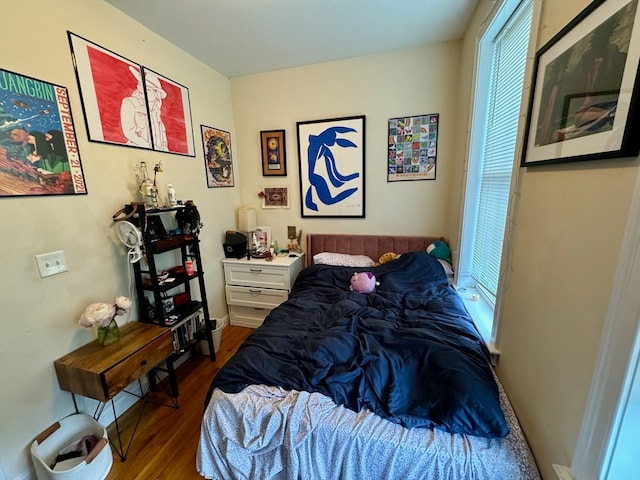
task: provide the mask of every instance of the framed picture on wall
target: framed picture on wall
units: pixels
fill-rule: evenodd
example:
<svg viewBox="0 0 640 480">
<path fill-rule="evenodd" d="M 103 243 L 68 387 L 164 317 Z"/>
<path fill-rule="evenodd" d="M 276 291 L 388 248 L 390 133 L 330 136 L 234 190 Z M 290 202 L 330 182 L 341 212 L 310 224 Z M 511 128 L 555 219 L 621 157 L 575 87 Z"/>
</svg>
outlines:
<svg viewBox="0 0 640 480">
<path fill-rule="evenodd" d="M 2 123 L 0 130 L 0 197 L 62 195 L 73 195 L 88 194 L 79 153 L 75 129 L 75 122 L 71 110 L 68 92 L 65 87 L 6 70 L 0 68 L 0 99 Z"/>
<path fill-rule="evenodd" d="M 262 160 L 262 172 L 263 176 L 286 176 L 286 162 L 285 139 L 285 130 L 260 131 L 261 140 Z"/>
<path fill-rule="evenodd" d="M 153 71 L 143 67 L 149 112 L 153 150 L 189 156 L 195 156 L 195 150 L 192 126 L 189 93 L 187 88 Z"/>
<path fill-rule="evenodd" d="M 526 167 L 546 164 L 631 156 L 636 156 L 640 150 L 640 82 L 637 81 L 640 55 L 640 10 L 637 0 L 601 0 L 592 3 L 536 53 L 533 77 L 533 86 L 530 99 L 521 165 Z"/>
<path fill-rule="evenodd" d="M 89 141 L 113 144 L 191 156 L 195 156 L 188 89 L 122 56 L 68 31 L 68 36 L 88 134 Z"/>
<path fill-rule="evenodd" d="M 289 208 L 289 186 L 264 186 L 261 193 L 262 203 L 262 209 L 281 208 Z"/>
<path fill-rule="evenodd" d="M 146 96 L 143 83 L 142 66 L 117 54 L 68 31 L 68 36 L 88 134 L 89 141 L 122 145 L 145 149 L 152 149 L 151 129 L 147 112 Z"/>
<path fill-rule="evenodd" d="M 299 161 L 301 203 L 301 217 L 327 218 L 331 217 L 354 218 L 365 218 L 365 184 L 364 180 L 365 168 L 365 115 L 321 120 L 297 122 L 297 133 Z"/>
<path fill-rule="evenodd" d="M 387 182 L 419 180 L 436 180 L 437 146 L 439 123 L 439 113 L 414 116 L 393 118 L 388 120 L 388 155 Z"/>
<path fill-rule="evenodd" d="M 219 187 L 234 187 L 233 165 L 231 145 L 231 137 L 230 132 L 207 126 L 201 124 L 201 131 L 203 144 L 207 182 L 208 188 Z"/>
</svg>

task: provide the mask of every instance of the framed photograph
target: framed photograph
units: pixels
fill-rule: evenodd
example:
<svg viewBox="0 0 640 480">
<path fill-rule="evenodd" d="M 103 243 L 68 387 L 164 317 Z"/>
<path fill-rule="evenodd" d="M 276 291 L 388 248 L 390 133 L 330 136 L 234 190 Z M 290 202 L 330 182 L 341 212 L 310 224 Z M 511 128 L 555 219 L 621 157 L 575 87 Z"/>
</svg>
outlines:
<svg viewBox="0 0 640 480">
<path fill-rule="evenodd" d="M 66 87 L 47 82 L 6 70 L 0 68 L 0 114 L 2 126 L 0 130 L 0 197 L 87 194 L 87 190 L 78 147 L 73 116 Z"/>
<path fill-rule="evenodd" d="M 637 0 L 601 0 L 592 3 L 536 53 L 531 94 L 520 166 L 530 166 L 618 157 L 636 156 L 640 150 L 640 137 L 637 133 L 640 126 L 639 109 L 640 84 L 637 80 L 640 55 L 640 11 Z"/>
<path fill-rule="evenodd" d="M 160 216 L 154 215 L 148 215 L 147 218 L 147 231 L 149 235 L 152 239 L 157 239 L 162 238 L 167 236 L 167 232 Z"/>
<path fill-rule="evenodd" d="M 265 226 L 256 226 L 255 229 L 249 232 L 249 239 L 250 249 L 253 251 L 264 248 L 269 249 L 271 242 L 271 227 Z"/>
<path fill-rule="evenodd" d="M 231 143 L 231 137 L 229 132 L 211 127 L 201 125 L 201 129 L 205 161 L 207 184 L 208 188 L 219 187 L 233 187 L 234 185 Z"/>
<path fill-rule="evenodd" d="M 439 113 L 415 116 L 392 118 L 388 120 L 388 157 L 387 182 L 419 180 L 436 180 L 437 146 L 439 119 Z"/>
<path fill-rule="evenodd" d="M 286 176 L 286 162 L 285 139 L 285 130 L 272 130 L 270 131 L 261 131 L 262 168 L 263 176 Z"/>
<path fill-rule="evenodd" d="M 289 190 L 288 186 L 265 186 L 262 190 L 262 209 L 277 208 L 290 208 L 289 199 Z"/>
<path fill-rule="evenodd" d="M 365 115 L 321 120 L 297 122 L 297 136 L 298 144 L 301 202 L 301 217 L 328 218 L 332 217 L 353 218 L 365 218 L 365 184 L 364 180 L 365 168 Z"/>
<path fill-rule="evenodd" d="M 188 89 L 128 59 L 68 31 L 68 36 L 88 134 L 89 141 L 113 144 L 191 156 L 195 156 Z"/>
</svg>

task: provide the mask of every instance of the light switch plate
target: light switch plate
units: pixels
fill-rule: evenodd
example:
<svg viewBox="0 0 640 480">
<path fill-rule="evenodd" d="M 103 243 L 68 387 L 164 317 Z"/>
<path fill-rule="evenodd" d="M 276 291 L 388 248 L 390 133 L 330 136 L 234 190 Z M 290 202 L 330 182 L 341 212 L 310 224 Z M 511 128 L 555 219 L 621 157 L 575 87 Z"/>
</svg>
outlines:
<svg viewBox="0 0 640 480">
<path fill-rule="evenodd" d="M 65 272 L 68 270 L 65 256 L 63 250 L 59 251 L 36 255 L 36 260 L 39 270 L 41 278 Z"/>
</svg>

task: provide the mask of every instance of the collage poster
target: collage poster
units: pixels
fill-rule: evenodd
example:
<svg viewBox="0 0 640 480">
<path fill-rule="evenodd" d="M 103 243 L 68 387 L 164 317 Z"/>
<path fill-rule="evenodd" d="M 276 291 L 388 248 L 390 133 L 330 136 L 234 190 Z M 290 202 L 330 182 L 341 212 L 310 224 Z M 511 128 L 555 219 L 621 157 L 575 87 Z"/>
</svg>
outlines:
<svg viewBox="0 0 640 480">
<path fill-rule="evenodd" d="M 73 119 L 70 108 L 68 93 L 66 88 L 2 69 L 0 69 L 0 196 L 29 196 L 87 194 L 87 190 L 79 154 Z"/>
<path fill-rule="evenodd" d="M 429 114 L 417 116 L 393 118 L 389 119 L 388 136 L 388 182 L 418 180 L 435 180 L 436 174 L 437 145 L 439 114 Z"/>
</svg>

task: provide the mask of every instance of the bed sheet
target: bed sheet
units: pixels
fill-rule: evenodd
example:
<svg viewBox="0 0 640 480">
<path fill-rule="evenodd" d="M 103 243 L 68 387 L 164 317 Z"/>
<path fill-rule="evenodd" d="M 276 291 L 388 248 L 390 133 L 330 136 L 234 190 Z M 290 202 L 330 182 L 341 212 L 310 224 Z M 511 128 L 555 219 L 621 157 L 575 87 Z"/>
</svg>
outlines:
<svg viewBox="0 0 640 480">
<path fill-rule="evenodd" d="M 242 479 L 281 480 L 297 478 L 355 480 L 424 479 L 475 480 L 541 480 L 536 465 L 513 411 L 500 386 L 500 401 L 511 432 L 504 438 L 492 439 L 462 434 L 452 434 L 436 429 L 408 429 L 385 420 L 366 410 L 356 412 L 335 404 L 330 398 L 318 393 L 287 391 L 279 387 L 252 385 L 238 393 L 229 394 L 216 389 L 204 416 L 197 457 L 197 471 L 207 479 L 237 480 Z"/>
</svg>

